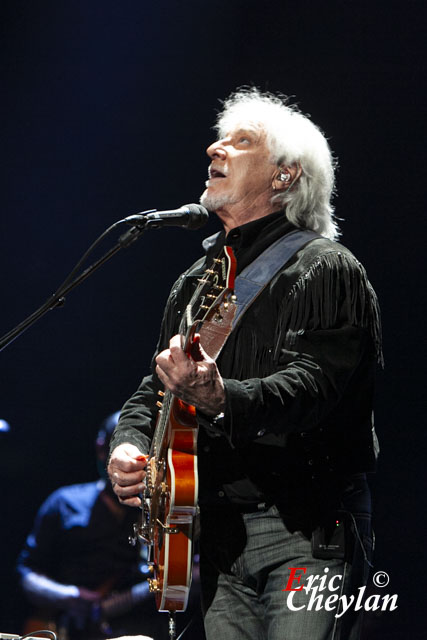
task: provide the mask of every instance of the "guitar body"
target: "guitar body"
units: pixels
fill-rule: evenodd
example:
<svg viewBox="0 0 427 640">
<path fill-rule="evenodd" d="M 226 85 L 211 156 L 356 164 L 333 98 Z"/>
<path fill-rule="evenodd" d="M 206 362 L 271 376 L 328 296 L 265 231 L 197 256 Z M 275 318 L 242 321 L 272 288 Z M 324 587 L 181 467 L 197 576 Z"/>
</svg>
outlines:
<svg viewBox="0 0 427 640">
<path fill-rule="evenodd" d="M 197 440 L 198 430 L 195 407 L 186 404 L 168 391 L 160 393 L 162 400 L 154 437 L 147 466 L 146 489 L 143 499 L 141 524 L 134 527 L 139 539 L 150 546 L 150 561 L 153 577 L 149 580 L 150 590 L 154 593 L 158 610 L 173 612 L 185 611 L 191 584 L 194 531 L 194 521 L 197 514 L 198 488 L 197 457 Z M 206 271 L 186 311 L 186 318 L 191 320 L 187 331 L 180 327 L 180 333 L 186 336 L 183 347 L 189 358 L 196 331 L 200 336 L 200 341 L 204 349 L 213 359 L 217 357 L 231 330 L 235 309 L 232 292 L 236 262 L 230 247 L 224 247 L 223 254 L 214 261 L 214 266 Z M 197 312 L 194 317 L 191 308 L 197 304 Z"/>
<path fill-rule="evenodd" d="M 198 430 L 193 407 L 184 404 L 178 398 L 173 398 L 169 418 L 166 441 L 168 445 L 163 449 L 158 462 L 153 456 L 149 461 L 148 477 L 154 478 L 150 517 L 154 527 L 154 537 L 152 551 L 153 557 L 154 579 L 149 583 L 155 594 L 158 611 L 182 611 L 186 609 L 191 582 L 193 547 L 193 524 L 197 509 L 198 489 L 197 458 L 197 434 Z"/>
</svg>

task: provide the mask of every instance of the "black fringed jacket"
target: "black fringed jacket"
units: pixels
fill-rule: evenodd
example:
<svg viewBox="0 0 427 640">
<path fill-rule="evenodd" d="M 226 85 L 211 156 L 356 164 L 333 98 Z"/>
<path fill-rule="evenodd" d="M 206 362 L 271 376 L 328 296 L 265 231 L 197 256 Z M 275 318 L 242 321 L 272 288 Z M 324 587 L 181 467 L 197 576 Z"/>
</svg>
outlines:
<svg viewBox="0 0 427 640">
<path fill-rule="evenodd" d="M 226 407 L 224 420 L 214 427 L 201 415 L 198 448 L 199 461 L 200 503 L 236 502 L 241 503 L 276 502 L 284 505 L 319 500 L 350 474 L 374 470 L 377 446 L 372 421 L 373 386 L 375 364 L 381 357 L 380 319 L 376 297 L 362 266 L 344 246 L 320 237 L 304 246 L 273 279 L 247 311 L 236 329 L 229 338 L 218 360 L 218 366 L 225 383 Z M 280 211 L 232 230 L 226 239 L 222 231 L 206 255 L 180 277 L 173 287 L 166 306 L 157 352 L 167 347 L 170 337 L 177 333 L 181 315 L 195 288 L 197 280 L 225 243 L 233 247 L 237 260 L 237 274 L 278 238 L 294 229 Z M 148 453 L 152 430 L 155 426 L 157 393 L 161 385 L 154 372 L 144 378 L 138 390 L 125 404 L 110 448 L 128 440 Z"/>
</svg>

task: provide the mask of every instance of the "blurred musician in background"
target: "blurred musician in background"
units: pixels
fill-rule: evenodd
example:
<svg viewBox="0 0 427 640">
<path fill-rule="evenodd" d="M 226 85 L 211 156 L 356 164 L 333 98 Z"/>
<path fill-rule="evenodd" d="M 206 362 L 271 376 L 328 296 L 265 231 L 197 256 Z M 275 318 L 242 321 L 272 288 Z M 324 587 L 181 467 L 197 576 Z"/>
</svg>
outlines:
<svg viewBox="0 0 427 640">
<path fill-rule="evenodd" d="M 40 507 L 33 528 L 19 557 L 17 566 L 22 588 L 28 600 L 34 607 L 34 615 L 26 624 L 25 633 L 44 628 L 55 629 L 61 640 L 77 639 L 94 640 L 113 634 L 145 633 L 150 626 L 150 617 L 156 613 L 145 577 L 147 568 L 141 557 L 139 548 L 131 546 L 128 541 L 136 515 L 118 503 L 106 478 L 105 466 L 111 433 L 117 423 L 118 413 L 114 413 L 103 422 L 96 438 L 96 456 L 100 480 L 92 482 L 62 487 L 52 493 Z"/>
</svg>

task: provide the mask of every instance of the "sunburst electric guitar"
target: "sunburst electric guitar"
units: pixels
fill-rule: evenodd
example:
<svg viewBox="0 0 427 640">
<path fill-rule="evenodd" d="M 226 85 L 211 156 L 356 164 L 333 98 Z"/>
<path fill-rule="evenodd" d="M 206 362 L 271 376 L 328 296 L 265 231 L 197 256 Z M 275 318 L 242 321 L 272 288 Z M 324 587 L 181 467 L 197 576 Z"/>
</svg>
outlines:
<svg viewBox="0 0 427 640">
<path fill-rule="evenodd" d="M 150 562 L 152 570 L 149 589 L 155 593 L 156 604 L 159 611 L 178 612 L 186 609 L 191 582 L 193 551 L 193 534 L 198 496 L 197 453 L 196 445 L 198 430 L 195 407 L 184 403 L 167 390 L 159 393 L 159 404 L 160 409 L 147 465 L 146 488 L 142 501 L 141 522 L 135 526 L 136 537 L 150 546 Z M 204 350 L 215 360 L 231 331 L 235 308 L 233 291 L 236 262 L 231 248 L 225 246 L 223 251 L 199 280 L 197 288 L 186 310 L 180 328 L 180 333 L 183 337 L 182 346 L 189 358 L 197 333 Z"/>
</svg>

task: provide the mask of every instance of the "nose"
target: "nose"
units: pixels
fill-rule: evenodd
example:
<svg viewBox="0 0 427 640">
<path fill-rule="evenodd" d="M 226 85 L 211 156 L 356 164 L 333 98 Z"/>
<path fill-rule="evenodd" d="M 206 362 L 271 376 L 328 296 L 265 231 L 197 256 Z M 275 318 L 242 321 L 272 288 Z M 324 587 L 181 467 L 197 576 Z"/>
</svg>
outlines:
<svg viewBox="0 0 427 640">
<path fill-rule="evenodd" d="M 226 156 L 226 152 L 223 145 L 221 140 L 220 140 L 213 143 L 207 148 L 206 152 L 208 156 L 212 159 L 217 158 L 224 160 Z"/>
</svg>

